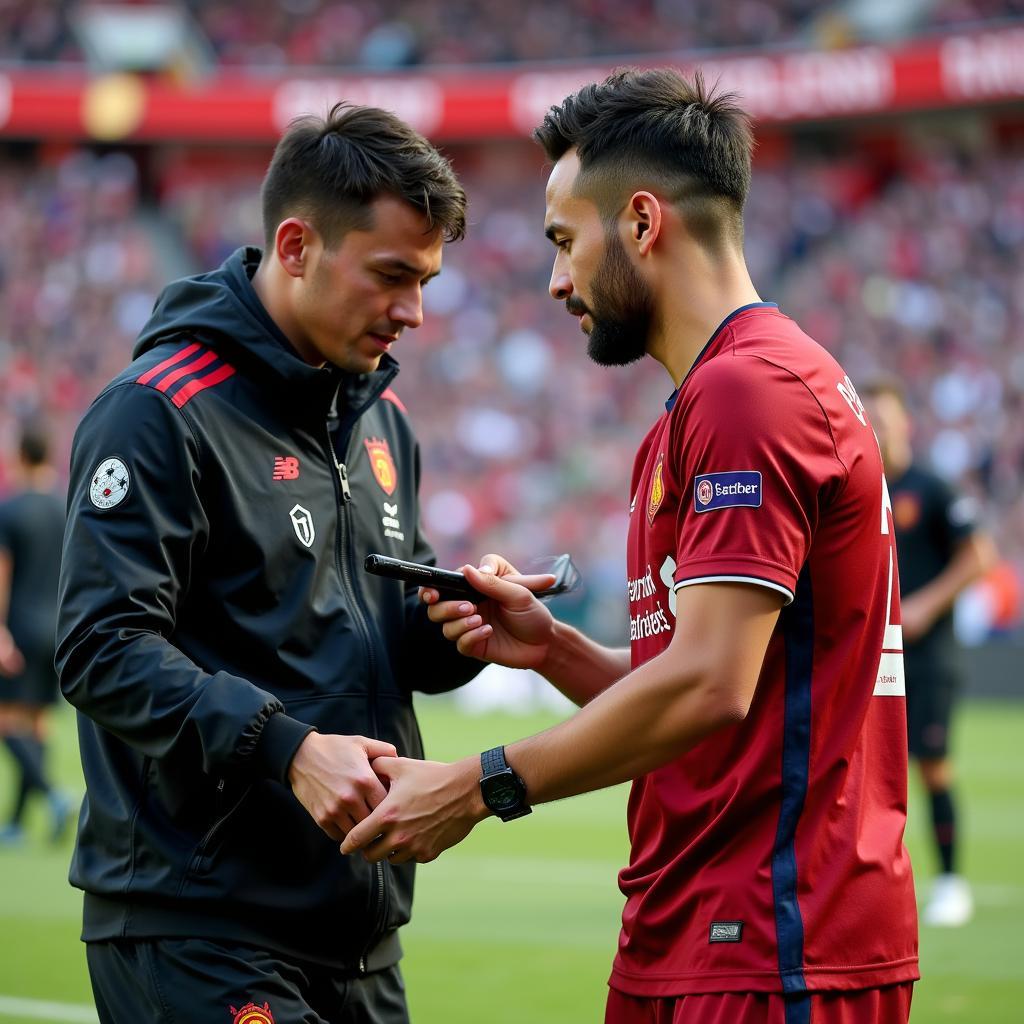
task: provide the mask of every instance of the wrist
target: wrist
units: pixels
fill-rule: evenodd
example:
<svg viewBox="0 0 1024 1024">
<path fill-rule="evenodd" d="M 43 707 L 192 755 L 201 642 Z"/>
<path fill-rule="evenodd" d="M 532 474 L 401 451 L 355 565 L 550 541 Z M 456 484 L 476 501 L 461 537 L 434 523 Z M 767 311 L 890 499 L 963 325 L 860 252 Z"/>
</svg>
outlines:
<svg viewBox="0 0 1024 1024">
<path fill-rule="evenodd" d="M 285 765 L 283 781 L 293 788 L 304 772 L 306 764 L 313 753 L 313 747 L 320 734 L 314 727 L 308 726 L 306 732 L 299 739 L 296 735 L 297 742 L 294 749 L 288 757 Z"/>
<path fill-rule="evenodd" d="M 493 814 L 485 804 L 482 797 L 479 784 L 480 774 L 480 763 L 479 756 L 473 756 L 464 759 L 456 764 L 458 771 L 458 786 L 461 793 L 461 802 L 465 815 L 476 824 Z"/>
<path fill-rule="evenodd" d="M 573 660 L 572 651 L 572 638 L 575 631 L 573 627 L 557 619 L 553 619 L 551 634 L 547 642 L 545 655 L 540 664 L 536 667 L 536 671 L 547 679 L 552 682 L 564 677 L 567 671 L 570 671 Z"/>
</svg>

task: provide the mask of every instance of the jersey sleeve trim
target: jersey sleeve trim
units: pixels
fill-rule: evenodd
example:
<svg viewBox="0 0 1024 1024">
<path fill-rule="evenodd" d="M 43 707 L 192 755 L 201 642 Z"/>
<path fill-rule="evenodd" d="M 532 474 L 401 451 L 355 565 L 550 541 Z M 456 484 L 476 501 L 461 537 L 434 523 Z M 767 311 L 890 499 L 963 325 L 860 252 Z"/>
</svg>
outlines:
<svg viewBox="0 0 1024 1024">
<path fill-rule="evenodd" d="M 694 585 L 717 582 L 738 582 L 756 585 L 779 592 L 786 598 L 785 605 L 792 603 L 795 595 L 790 589 L 776 582 L 759 577 L 747 575 L 724 574 L 685 578 L 675 583 L 674 590 L 678 592 L 682 588 Z"/>
</svg>

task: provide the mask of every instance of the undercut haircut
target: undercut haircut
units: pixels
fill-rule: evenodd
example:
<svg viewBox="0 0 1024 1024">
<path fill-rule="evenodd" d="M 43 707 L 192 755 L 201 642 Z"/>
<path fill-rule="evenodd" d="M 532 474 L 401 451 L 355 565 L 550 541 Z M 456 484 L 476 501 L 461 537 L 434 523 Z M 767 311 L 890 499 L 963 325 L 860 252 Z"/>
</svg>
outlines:
<svg viewBox="0 0 1024 1024">
<path fill-rule="evenodd" d="M 273 247 L 277 228 L 284 219 L 294 216 L 308 220 L 321 235 L 327 248 L 335 248 L 349 230 L 369 230 L 373 224 L 372 202 L 387 195 L 406 202 L 425 215 L 430 231 L 440 230 L 445 241 L 459 240 L 465 235 L 466 194 L 448 161 L 428 140 L 395 115 L 382 109 L 338 102 L 325 118 L 309 115 L 293 119 L 277 146 L 261 187 L 264 240 L 267 250 Z"/>
<path fill-rule="evenodd" d="M 857 389 L 863 397 L 875 398 L 888 395 L 894 398 L 904 410 L 908 409 L 906 389 L 902 380 L 893 374 L 879 373 L 870 378 Z"/>
<path fill-rule="evenodd" d="M 532 135 L 554 163 L 574 147 L 581 165 L 574 192 L 594 200 L 606 224 L 614 219 L 630 196 L 641 189 L 666 197 L 682 214 L 691 233 L 703 245 L 716 253 L 726 243 L 743 247 L 742 211 L 750 189 L 753 136 L 749 119 L 732 93 L 714 94 L 698 72 L 691 83 L 673 68 L 644 69 L 619 69 L 602 82 L 587 85 L 550 110 Z"/>
</svg>

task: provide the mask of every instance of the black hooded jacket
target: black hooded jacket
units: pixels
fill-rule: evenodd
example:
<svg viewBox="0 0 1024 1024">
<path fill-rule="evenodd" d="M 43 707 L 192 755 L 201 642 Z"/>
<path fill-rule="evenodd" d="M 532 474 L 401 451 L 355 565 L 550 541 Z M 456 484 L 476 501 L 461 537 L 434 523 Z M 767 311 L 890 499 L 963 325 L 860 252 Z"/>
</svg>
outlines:
<svg viewBox="0 0 1024 1024">
<path fill-rule="evenodd" d="M 375 373 L 359 377 L 301 362 L 267 314 L 250 283 L 261 253 L 249 248 L 233 254 L 218 271 L 174 283 L 161 294 L 128 368 L 105 388 L 84 417 L 74 441 L 60 592 L 57 663 L 63 695 L 78 708 L 81 751 L 87 786 L 70 880 L 86 892 L 84 938 L 191 936 L 245 942 L 358 973 L 388 965 L 400 956 L 395 930 L 409 919 L 414 866 L 369 865 L 358 856 L 343 857 L 294 797 L 286 781 L 291 757 L 308 732 L 367 735 L 395 743 L 401 756 L 423 756 L 410 693 L 451 689 L 472 677 L 480 665 L 460 657 L 426 616 L 413 587 L 363 573 L 361 560 L 370 550 L 432 564 L 434 557 L 418 526 L 419 452 L 404 411 L 388 387 L 398 368 L 388 355 Z"/>
</svg>

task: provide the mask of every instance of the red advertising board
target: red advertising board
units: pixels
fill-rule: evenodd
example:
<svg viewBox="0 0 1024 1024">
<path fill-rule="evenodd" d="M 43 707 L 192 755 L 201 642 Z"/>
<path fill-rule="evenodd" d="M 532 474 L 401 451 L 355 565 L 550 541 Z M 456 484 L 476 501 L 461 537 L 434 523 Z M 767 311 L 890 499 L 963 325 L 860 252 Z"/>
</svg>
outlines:
<svg viewBox="0 0 1024 1024">
<path fill-rule="evenodd" d="M 479 66 L 402 74 L 249 76 L 225 72 L 214 78 L 190 84 L 120 75 L 95 78 L 78 68 L 40 70 L 27 66 L 0 72 L 0 136 L 28 138 L 273 142 L 289 119 L 304 112 L 322 112 L 338 98 L 392 109 L 432 138 L 447 140 L 513 137 L 529 134 L 548 108 L 580 85 L 606 76 L 612 66 L 596 62 L 583 66 L 534 67 L 491 69 Z M 1003 28 L 987 32 L 931 37 L 889 47 L 863 46 L 840 50 L 709 56 L 676 62 L 685 71 L 702 68 L 705 77 L 739 93 L 742 102 L 758 122 L 784 123 L 1024 100 L 1024 28 Z"/>
</svg>

